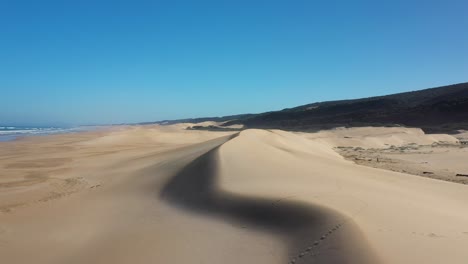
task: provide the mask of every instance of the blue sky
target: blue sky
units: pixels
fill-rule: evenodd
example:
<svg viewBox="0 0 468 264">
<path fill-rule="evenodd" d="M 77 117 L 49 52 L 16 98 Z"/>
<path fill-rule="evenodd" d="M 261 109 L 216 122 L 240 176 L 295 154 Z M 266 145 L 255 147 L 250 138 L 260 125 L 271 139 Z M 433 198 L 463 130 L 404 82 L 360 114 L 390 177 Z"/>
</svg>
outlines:
<svg viewBox="0 0 468 264">
<path fill-rule="evenodd" d="M 462 1 L 278 1 L 221 1 L 40 1 L 0 0 L 0 124 L 87 124 L 149 121 L 190 117 L 214 116 L 275 110 L 318 101 L 364 97 L 432 87 L 468 81 L 468 1 Z"/>
</svg>

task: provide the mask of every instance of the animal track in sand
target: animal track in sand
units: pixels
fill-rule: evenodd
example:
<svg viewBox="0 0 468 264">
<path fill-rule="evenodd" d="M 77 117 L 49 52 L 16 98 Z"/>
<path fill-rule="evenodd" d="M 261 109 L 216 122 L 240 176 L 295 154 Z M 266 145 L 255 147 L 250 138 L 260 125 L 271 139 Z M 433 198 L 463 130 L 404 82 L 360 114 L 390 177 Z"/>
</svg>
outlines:
<svg viewBox="0 0 468 264">
<path fill-rule="evenodd" d="M 172 176 L 160 192 L 160 199 L 180 209 L 213 217 L 232 223 L 237 222 L 243 227 L 254 228 L 277 236 L 286 241 L 285 245 L 289 252 L 289 263 L 304 262 L 308 256 L 323 254 L 317 248 L 322 244 L 348 220 L 339 213 L 327 208 L 315 206 L 308 203 L 296 201 L 289 201 L 288 197 L 279 197 L 275 199 L 271 199 L 225 192 L 217 186 L 216 182 L 220 172 L 219 151 L 219 146 L 232 138 L 222 138 L 223 142 L 208 150 L 190 162 Z M 346 257 L 347 251 L 337 256 L 333 256 L 334 261 L 345 261 L 349 263 L 365 263 L 355 261 L 362 257 L 353 253 Z M 332 241 L 334 246 L 342 246 L 345 251 L 348 245 L 339 240 Z M 324 225 L 338 221 L 342 223 L 324 229 Z M 365 203 L 355 214 L 363 210 L 368 205 Z"/>
<path fill-rule="evenodd" d="M 312 249 L 317 249 L 324 240 L 329 236 L 335 232 L 340 228 L 342 227 L 343 223 L 341 223 L 336 225 L 332 228 L 325 232 L 320 238 L 320 239 L 314 241 L 312 245 L 307 247 L 306 249 L 302 251 L 297 255 L 289 260 L 288 264 L 294 264 L 299 260 L 303 258 L 307 255 L 314 256 L 320 254 L 319 250 L 314 250 Z"/>
</svg>

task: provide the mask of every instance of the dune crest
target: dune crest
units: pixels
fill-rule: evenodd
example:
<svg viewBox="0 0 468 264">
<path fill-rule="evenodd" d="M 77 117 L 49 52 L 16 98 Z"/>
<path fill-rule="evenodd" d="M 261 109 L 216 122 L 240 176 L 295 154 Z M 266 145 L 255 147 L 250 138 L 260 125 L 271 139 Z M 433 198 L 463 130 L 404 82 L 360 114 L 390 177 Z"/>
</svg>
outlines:
<svg viewBox="0 0 468 264">
<path fill-rule="evenodd" d="M 468 186 L 399 173 L 360 166 L 344 159 L 340 156 L 332 153 L 334 146 L 322 137 L 314 138 L 314 134 L 285 132 L 276 130 L 245 130 L 238 137 L 226 143 L 220 148 L 223 170 L 220 185 L 224 191 L 245 195 L 255 195 L 265 197 L 281 197 L 323 206 L 334 210 L 352 219 L 364 235 L 378 255 L 386 263 L 463 263 L 468 256 L 463 249 L 468 243 L 468 236 L 464 235 L 468 218 L 466 203 L 468 199 Z M 458 241 L 447 246 L 447 241 Z"/>
<path fill-rule="evenodd" d="M 111 131 L 93 132 L 51 136 L 6 143 L 0 151 L 1 189 L 2 204 L 10 209 L 0 212 L 0 254 L 7 263 L 214 263 L 426 263 L 465 263 L 467 258 L 468 232 L 465 225 L 468 221 L 468 186 L 361 166 L 345 159 L 335 151 L 336 140 L 356 140 L 364 144 L 388 144 L 386 140 L 412 140 L 419 136 L 424 141 L 452 139 L 444 135 L 431 138 L 413 130 L 377 128 L 306 133 L 253 129 L 244 130 L 236 136 L 231 132 L 192 131 L 178 126 L 119 127 Z M 24 201 L 23 205 L 11 208 L 12 202 Z"/>
<path fill-rule="evenodd" d="M 288 250 L 289 263 L 315 261 L 330 263 L 379 263 L 370 248 L 366 247 L 364 240 L 358 236 L 351 219 L 346 218 L 331 210 L 323 207 L 296 201 L 288 201 L 275 198 L 267 198 L 259 196 L 246 196 L 220 191 L 217 181 L 218 175 L 224 173 L 219 168 L 218 147 L 196 159 L 170 180 L 161 193 L 161 198 L 166 200 L 178 207 L 203 214 L 211 215 L 224 221 L 235 222 L 239 225 L 254 228 L 275 234 L 286 243 Z M 333 253 L 330 253 L 330 248 L 333 248 Z M 356 252 L 356 248 L 361 249 Z"/>
</svg>

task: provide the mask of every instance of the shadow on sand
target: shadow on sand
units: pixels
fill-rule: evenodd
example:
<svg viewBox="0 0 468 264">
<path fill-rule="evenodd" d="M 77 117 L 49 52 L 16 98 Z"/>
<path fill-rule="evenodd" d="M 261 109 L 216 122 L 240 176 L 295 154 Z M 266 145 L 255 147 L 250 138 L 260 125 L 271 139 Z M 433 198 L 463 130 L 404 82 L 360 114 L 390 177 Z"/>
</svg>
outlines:
<svg viewBox="0 0 468 264">
<path fill-rule="evenodd" d="M 161 198 L 176 207 L 197 213 L 208 215 L 242 226 L 250 227 L 277 235 L 288 247 L 288 259 L 284 263 L 368 263 L 368 253 L 360 256 L 359 252 L 354 252 L 352 257 L 345 253 L 353 250 L 347 249 L 348 241 L 339 236 L 339 230 L 343 228 L 344 218 L 331 210 L 295 201 L 288 201 L 242 196 L 222 191 L 217 188 L 216 180 L 218 161 L 217 163 L 218 146 L 196 159 L 171 178 L 161 192 Z M 333 253 L 325 252 L 327 248 L 332 248 Z M 351 243 L 358 241 L 353 237 Z"/>
</svg>

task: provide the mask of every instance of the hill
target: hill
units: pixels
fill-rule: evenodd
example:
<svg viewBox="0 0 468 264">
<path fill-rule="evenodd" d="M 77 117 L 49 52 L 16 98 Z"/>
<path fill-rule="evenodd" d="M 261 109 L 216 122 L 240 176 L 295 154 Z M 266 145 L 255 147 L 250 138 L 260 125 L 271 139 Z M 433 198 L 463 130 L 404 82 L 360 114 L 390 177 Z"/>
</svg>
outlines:
<svg viewBox="0 0 468 264">
<path fill-rule="evenodd" d="M 323 129 L 341 126 L 401 126 L 420 127 L 429 132 L 448 132 L 458 129 L 468 129 L 468 83 L 461 83 L 452 85 L 396 94 L 359 99 L 321 102 L 304 105 L 292 108 L 249 116 L 228 122 L 224 125 L 241 124 L 250 128 L 279 128 L 289 130 L 308 130 Z"/>
<path fill-rule="evenodd" d="M 217 117 L 194 118 L 141 123 L 139 124 L 159 124 L 194 123 L 209 121 L 224 122 L 223 126 L 242 124 L 246 128 L 272 128 L 287 130 L 297 130 L 306 131 L 324 129 L 343 126 L 348 127 L 371 126 L 398 126 L 419 127 L 428 132 L 443 132 L 448 133 L 461 129 L 468 129 L 468 82 L 451 85 L 395 94 L 358 99 L 318 102 L 286 109 L 256 114 L 245 114 Z"/>
</svg>

